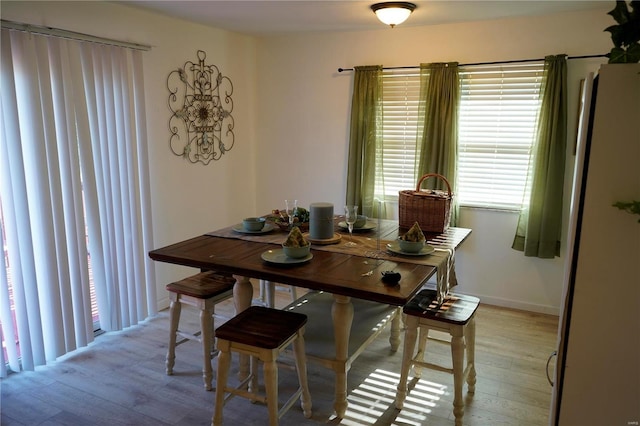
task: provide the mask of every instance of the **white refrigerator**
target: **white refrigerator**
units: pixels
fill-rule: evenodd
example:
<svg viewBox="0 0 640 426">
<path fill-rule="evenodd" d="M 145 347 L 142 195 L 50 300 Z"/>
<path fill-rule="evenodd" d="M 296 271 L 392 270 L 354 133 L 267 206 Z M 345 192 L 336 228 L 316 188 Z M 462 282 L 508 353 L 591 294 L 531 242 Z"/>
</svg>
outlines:
<svg viewBox="0 0 640 426">
<path fill-rule="evenodd" d="M 602 66 L 595 78 L 586 80 L 579 131 L 568 237 L 568 246 L 558 341 L 558 346 L 549 425 L 580 426 L 639 425 L 640 418 L 640 215 L 629 213 L 612 206 L 616 202 L 640 201 L 640 64 L 608 64 Z"/>
</svg>

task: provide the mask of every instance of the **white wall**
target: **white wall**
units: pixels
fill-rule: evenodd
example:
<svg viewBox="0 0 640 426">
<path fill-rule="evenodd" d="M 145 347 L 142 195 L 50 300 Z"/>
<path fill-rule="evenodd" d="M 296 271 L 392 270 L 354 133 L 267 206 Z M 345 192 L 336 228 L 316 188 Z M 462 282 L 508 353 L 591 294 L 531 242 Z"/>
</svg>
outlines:
<svg viewBox="0 0 640 426">
<path fill-rule="evenodd" d="M 531 18 L 424 27 L 384 28 L 378 31 L 298 34 L 258 39 L 145 12 L 111 2 L 2 2 L 2 19 L 61 28 L 99 36 L 152 45 L 152 49 L 144 54 L 145 79 L 152 191 L 154 242 L 156 248 L 236 222 L 242 217 L 281 208 L 284 199 L 296 197 L 303 206 L 315 201 L 329 201 L 340 207 L 344 201 L 352 73 L 338 73 L 336 68 L 370 64 L 400 66 L 437 61 L 480 62 L 542 57 L 549 54 L 566 53 L 572 56 L 607 53 L 611 42 L 603 29 L 614 22 L 605 10 Z M 510 248 L 517 216 L 511 213 L 464 209 L 460 225 L 473 228 L 473 234 L 457 255 L 461 291 L 480 296 L 486 302 L 538 311 L 558 313 L 564 259 L 546 260 L 525 258 Z M 207 52 L 207 63 L 214 63 L 234 84 L 235 147 L 220 160 L 206 166 L 189 164 L 169 151 L 167 75 L 196 56 L 197 49 Z M 569 61 L 570 112 L 577 109 L 578 82 L 588 69 L 595 70 L 599 61 Z M 166 305 L 165 283 L 191 273 L 187 268 L 156 264 L 160 308 Z M 575 116 L 570 113 L 570 129 L 575 129 Z"/>
</svg>

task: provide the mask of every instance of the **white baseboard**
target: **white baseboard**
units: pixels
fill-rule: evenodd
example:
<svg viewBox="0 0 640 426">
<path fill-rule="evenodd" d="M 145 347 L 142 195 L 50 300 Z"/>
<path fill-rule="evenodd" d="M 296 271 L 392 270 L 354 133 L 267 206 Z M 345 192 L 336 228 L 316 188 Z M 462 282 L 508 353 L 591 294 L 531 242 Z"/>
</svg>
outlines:
<svg viewBox="0 0 640 426">
<path fill-rule="evenodd" d="M 164 297 L 163 297 L 157 301 L 158 311 L 158 312 L 168 308 L 170 303 L 170 301 L 168 295 Z"/>
<path fill-rule="evenodd" d="M 559 308 L 554 306 L 534 304 L 493 297 L 474 294 L 465 292 L 465 293 L 479 298 L 482 304 L 486 304 L 520 310 L 552 315 L 559 316 Z"/>
</svg>

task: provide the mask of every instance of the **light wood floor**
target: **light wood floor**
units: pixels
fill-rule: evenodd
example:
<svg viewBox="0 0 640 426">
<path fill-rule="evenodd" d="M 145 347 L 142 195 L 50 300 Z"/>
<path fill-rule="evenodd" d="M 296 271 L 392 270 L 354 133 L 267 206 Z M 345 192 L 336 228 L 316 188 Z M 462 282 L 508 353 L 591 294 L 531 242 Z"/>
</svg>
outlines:
<svg viewBox="0 0 640 426">
<path fill-rule="evenodd" d="M 168 311 L 163 311 L 159 315 L 125 331 L 102 334 L 91 345 L 37 371 L 14 374 L 1 381 L 0 422 L 3 426 L 20 425 L 210 425 L 214 393 L 205 391 L 202 382 L 200 352 L 197 342 L 188 342 L 178 348 L 174 376 L 165 376 L 164 366 L 167 343 Z M 547 425 L 551 392 L 545 371 L 546 361 L 556 345 L 557 317 L 482 305 L 477 314 L 476 362 L 477 378 L 476 393 L 466 395 L 465 425 Z M 305 419 L 297 403 L 281 420 L 281 424 L 294 426 L 326 424 L 355 425 L 453 425 L 452 402 L 452 375 L 427 369 L 420 380 L 411 382 L 414 386 L 402 411 L 394 409 L 393 400 L 401 362 L 401 351 L 390 353 L 387 330 L 357 359 L 349 373 L 349 408 L 343 420 L 332 418 L 333 388 L 333 373 L 310 363 L 308 373 L 313 405 L 313 418 Z M 235 397 L 224 406 L 225 425 L 265 425 L 266 407 Z M 450 346 L 441 343 L 429 343 L 427 359 L 450 366 Z M 280 369 L 280 398 L 283 403 L 297 384 L 294 371 L 284 367 Z M 232 304 L 224 301 L 217 312 L 232 314 Z M 289 300 L 289 294 L 278 294 L 277 305 L 284 306 Z M 197 316 L 183 310 L 183 317 L 197 325 Z M 232 368 L 238 367 L 235 357 Z"/>
</svg>

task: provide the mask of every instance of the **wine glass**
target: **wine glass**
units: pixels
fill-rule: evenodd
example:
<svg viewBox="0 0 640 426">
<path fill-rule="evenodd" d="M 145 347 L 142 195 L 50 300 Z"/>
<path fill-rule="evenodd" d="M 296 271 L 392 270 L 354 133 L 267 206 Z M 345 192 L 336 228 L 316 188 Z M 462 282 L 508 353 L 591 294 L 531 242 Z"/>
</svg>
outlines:
<svg viewBox="0 0 640 426">
<path fill-rule="evenodd" d="M 289 227 L 292 228 L 293 226 L 294 220 L 294 216 L 297 211 L 297 200 L 285 200 L 286 210 L 287 216 L 288 214 Z"/>
<path fill-rule="evenodd" d="M 357 219 L 357 215 L 358 205 L 345 205 L 345 220 L 348 226 L 350 237 L 350 241 L 344 244 L 347 246 L 352 247 L 357 245 L 352 238 L 353 226 Z"/>
</svg>

